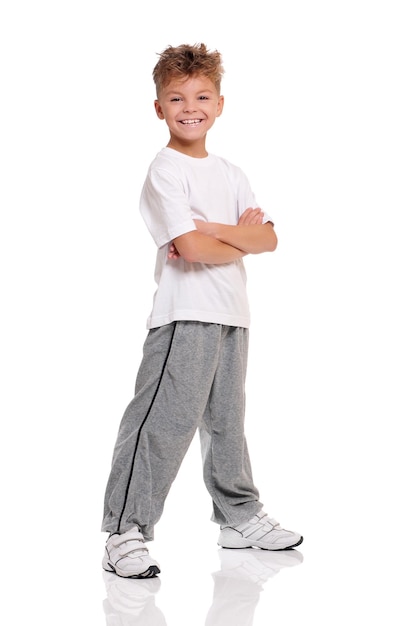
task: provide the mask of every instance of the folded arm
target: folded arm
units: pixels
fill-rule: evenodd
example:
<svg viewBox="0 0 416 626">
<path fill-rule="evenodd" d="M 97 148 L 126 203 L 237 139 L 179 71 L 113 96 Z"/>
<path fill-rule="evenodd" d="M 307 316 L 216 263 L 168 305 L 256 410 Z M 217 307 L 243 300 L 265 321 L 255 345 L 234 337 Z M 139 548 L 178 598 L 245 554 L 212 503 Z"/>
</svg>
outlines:
<svg viewBox="0 0 416 626">
<path fill-rule="evenodd" d="M 248 208 L 241 216 L 237 225 L 232 225 L 194 220 L 197 230 L 182 235 L 173 241 L 169 251 L 169 258 L 177 258 L 181 256 L 188 262 L 199 262 L 211 264 L 218 264 L 230 262 L 249 254 L 255 254 L 275 250 L 277 245 L 277 238 L 273 226 L 270 222 L 263 224 L 263 212 L 258 208 L 254 209 Z"/>
<path fill-rule="evenodd" d="M 194 220 L 199 231 L 215 239 L 236 247 L 248 254 L 256 254 L 275 250 L 277 245 L 277 239 L 272 222 L 268 222 L 265 224 L 261 223 L 265 214 L 258 208 L 255 209 L 249 208 L 242 214 L 237 225 L 232 225 Z"/>
<path fill-rule="evenodd" d="M 193 263 L 197 262 L 209 264 L 218 264 L 229 263 L 245 256 L 245 252 L 229 244 L 225 243 L 199 231 L 195 230 L 184 234 L 174 239 L 170 247 L 168 254 L 169 258 L 173 259 L 182 257 L 188 262 Z"/>
</svg>

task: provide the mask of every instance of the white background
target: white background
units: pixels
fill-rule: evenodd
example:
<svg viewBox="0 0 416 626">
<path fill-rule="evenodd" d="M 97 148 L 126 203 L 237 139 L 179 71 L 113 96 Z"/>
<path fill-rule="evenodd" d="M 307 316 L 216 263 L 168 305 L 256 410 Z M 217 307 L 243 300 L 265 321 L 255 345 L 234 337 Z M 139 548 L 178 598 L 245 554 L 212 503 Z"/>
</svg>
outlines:
<svg viewBox="0 0 416 626">
<path fill-rule="evenodd" d="M 274 217 L 280 245 L 275 253 L 247 259 L 252 315 L 250 363 L 247 385 L 247 432 L 256 482 L 268 512 L 305 536 L 302 566 L 278 574 L 273 592 L 264 591 L 252 624 L 262 624 L 271 610 L 278 624 L 361 624 L 389 622 L 414 625 L 414 550 L 415 286 L 415 169 L 416 163 L 415 22 L 410 1 L 228 1 L 193 4 L 82 0 L 29 2 L 5 0 L 0 9 L 1 290 L 2 568 L 8 579 L 9 624 L 22 624 L 36 616 L 43 622 L 106 624 L 101 602 L 105 595 L 100 566 L 104 537 L 100 532 L 103 494 L 120 417 L 131 398 L 153 292 L 154 246 L 137 210 L 140 191 L 150 160 L 167 141 L 167 127 L 154 115 L 152 71 L 160 51 L 170 44 L 203 42 L 223 53 L 225 109 L 209 135 L 208 149 L 242 166 L 262 207 Z M 162 586 L 157 599 L 168 625 L 203 624 L 213 594 L 210 573 L 218 567 L 216 549 L 217 528 L 209 521 L 211 505 L 202 482 L 197 440 L 193 443 L 170 494 L 152 549 L 162 566 Z"/>
</svg>

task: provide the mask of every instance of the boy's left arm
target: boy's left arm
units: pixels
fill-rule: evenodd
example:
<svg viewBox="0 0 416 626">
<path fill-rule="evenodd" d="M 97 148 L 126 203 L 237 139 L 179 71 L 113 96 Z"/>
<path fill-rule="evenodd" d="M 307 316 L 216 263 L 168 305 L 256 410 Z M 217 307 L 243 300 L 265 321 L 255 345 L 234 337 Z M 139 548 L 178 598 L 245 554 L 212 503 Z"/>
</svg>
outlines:
<svg viewBox="0 0 416 626">
<path fill-rule="evenodd" d="M 237 225 L 232 225 L 194 220 L 196 226 L 199 231 L 205 234 L 237 248 L 249 254 L 258 254 L 264 252 L 276 250 L 277 244 L 277 237 L 272 223 L 268 222 L 264 224 L 262 222 L 264 213 L 258 208 L 248 208 L 241 216 Z"/>
</svg>

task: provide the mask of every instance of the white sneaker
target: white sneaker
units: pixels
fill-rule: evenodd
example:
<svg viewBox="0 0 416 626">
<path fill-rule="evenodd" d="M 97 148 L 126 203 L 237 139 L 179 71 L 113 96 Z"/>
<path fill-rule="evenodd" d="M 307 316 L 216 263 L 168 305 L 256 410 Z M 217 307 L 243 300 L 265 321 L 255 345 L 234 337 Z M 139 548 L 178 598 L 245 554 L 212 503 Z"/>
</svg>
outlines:
<svg viewBox="0 0 416 626">
<path fill-rule="evenodd" d="M 278 522 L 268 516 L 264 511 L 261 511 L 247 522 L 232 526 L 221 526 L 221 530 L 218 541 L 219 545 L 225 548 L 245 548 L 256 547 L 268 550 L 282 550 L 294 547 L 300 545 L 304 538 L 298 533 L 283 529 Z"/>
<path fill-rule="evenodd" d="M 122 577 L 127 578 L 151 578 L 160 573 L 160 568 L 157 562 L 150 557 L 142 534 L 136 526 L 123 534 L 116 534 L 110 535 L 106 543 L 105 552 L 102 562 L 103 568 L 107 571 L 113 572 Z"/>
</svg>

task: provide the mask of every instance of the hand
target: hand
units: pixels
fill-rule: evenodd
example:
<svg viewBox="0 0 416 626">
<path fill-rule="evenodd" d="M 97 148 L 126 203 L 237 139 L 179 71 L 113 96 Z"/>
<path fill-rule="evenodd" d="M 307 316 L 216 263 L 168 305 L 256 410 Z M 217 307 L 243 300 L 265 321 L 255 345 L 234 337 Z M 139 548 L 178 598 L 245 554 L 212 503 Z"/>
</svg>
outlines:
<svg viewBox="0 0 416 626">
<path fill-rule="evenodd" d="M 250 208 L 252 207 L 246 209 L 240 217 L 237 225 L 261 225 L 263 222 L 264 212 L 259 208 Z"/>
<path fill-rule="evenodd" d="M 172 242 L 169 247 L 168 251 L 168 255 L 167 255 L 169 259 L 177 259 L 181 256 L 176 247 L 174 243 Z"/>
</svg>

